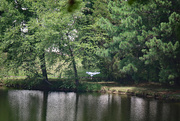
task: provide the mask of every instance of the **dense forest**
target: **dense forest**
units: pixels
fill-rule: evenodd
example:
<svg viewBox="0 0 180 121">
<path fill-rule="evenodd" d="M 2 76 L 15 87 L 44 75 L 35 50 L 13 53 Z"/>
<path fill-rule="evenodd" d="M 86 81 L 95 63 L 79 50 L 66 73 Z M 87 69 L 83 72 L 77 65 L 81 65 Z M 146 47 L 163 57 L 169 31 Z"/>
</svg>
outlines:
<svg viewBox="0 0 180 121">
<path fill-rule="evenodd" d="M 78 84 L 79 77 L 78 73 L 79 65 L 85 70 L 92 69 L 99 69 L 99 70 L 103 76 L 102 78 L 108 81 L 112 80 L 122 83 L 161 82 L 159 83 L 176 84 L 180 85 L 180 8 L 179 10 L 180 0 L 93 0 L 11 0 L 0 0 L 0 78 L 8 76 L 8 72 L 19 73 L 19 71 L 23 70 L 27 78 L 32 78 L 41 77 L 44 81 L 48 82 L 48 74 L 51 73 L 48 69 L 55 65 L 54 69 L 60 76 L 60 72 L 66 64 L 68 72 L 74 72 L 69 75 L 74 77 L 76 84 Z"/>
</svg>

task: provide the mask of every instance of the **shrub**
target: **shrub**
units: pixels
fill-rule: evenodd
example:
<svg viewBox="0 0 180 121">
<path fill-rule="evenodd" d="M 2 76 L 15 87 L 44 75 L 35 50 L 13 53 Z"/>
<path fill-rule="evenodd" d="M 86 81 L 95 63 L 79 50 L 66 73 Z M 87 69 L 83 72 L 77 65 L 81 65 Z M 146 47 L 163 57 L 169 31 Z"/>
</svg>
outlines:
<svg viewBox="0 0 180 121">
<path fill-rule="evenodd" d="M 27 88 L 30 89 L 41 89 L 43 85 L 43 84 L 42 80 L 38 80 L 36 79 L 34 80 L 30 80 L 26 81 Z"/>
<path fill-rule="evenodd" d="M 61 84 L 59 88 L 61 89 L 65 89 L 66 91 L 66 89 L 70 90 L 74 90 L 76 87 L 75 83 L 73 81 L 67 80 L 65 81 L 64 82 L 63 80 L 62 85 Z"/>
<path fill-rule="evenodd" d="M 77 88 L 76 85 L 74 81 L 68 80 L 63 80 L 59 81 L 57 80 L 52 82 L 52 85 L 47 85 L 49 84 L 43 83 L 45 82 L 41 80 L 43 79 L 29 79 L 27 80 L 8 80 L 4 81 L 4 84 L 8 87 L 24 89 L 36 89 L 45 90 L 43 89 L 49 90 L 53 90 L 70 91 L 76 91 L 74 90 L 81 92 L 90 92 L 99 91 L 101 89 L 101 85 L 97 83 L 81 82 L 79 84 Z"/>
<path fill-rule="evenodd" d="M 42 83 L 42 81 L 40 80 L 34 79 L 36 80 L 5 80 L 4 83 L 6 87 L 18 88 L 23 89 L 37 89 L 41 87 Z"/>
<path fill-rule="evenodd" d="M 6 87 L 20 88 L 23 88 L 21 87 L 25 84 L 23 80 L 14 80 L 8 79 L 10 80 L 6 80 L 3 82 Z"/>
</svg>

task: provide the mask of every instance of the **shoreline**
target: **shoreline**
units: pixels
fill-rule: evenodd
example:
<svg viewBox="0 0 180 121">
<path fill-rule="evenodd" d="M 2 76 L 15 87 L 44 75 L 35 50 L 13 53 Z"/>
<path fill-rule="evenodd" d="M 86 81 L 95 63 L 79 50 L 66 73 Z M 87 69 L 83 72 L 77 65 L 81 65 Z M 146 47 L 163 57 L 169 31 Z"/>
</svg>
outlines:
<svg viewBox="0 0 180 121">
<path fill-rule="evenodd" d="M 103 93 L 115 94 L 122 95 L 127 95 L 140 97 L 148 99 L 163 100 L 177 101 L 180 102 L 180 89 L 175 89 L 159 88 L 161 89 L 153 88 L 143 87 L 127 86 L 118 86 L 114 87 L 110 86 L 103 86 L 101 90 L 98 92 Z"/>
<path fill-rule="evenodd" d="M 164 87 L 161 85 L 153 84 L 155 83 L 140 85 L 142 84 L 137 85 L 127 86 L 118 85 L 115 83 L 111 83 L 111 85 L 109 85 L 109 82 L 105 83 L 99 82 L 95 82 L 102 85 L 101 89 L 97 91 L 89 91 L 89 92 L 96 92 L 103 94 L 112 94 L 125 95 L 141 97 L 147 99 L 163 100 L 175 101 L 180 102 L 180 89 L 179 87 L 173 88 L 175 87 Z M 38 89 L 38 87 L 34 89 L 29 89 L 12 85 L 5 85 L 1 80 L 0 83 L 0 89 L 17 89 L 34 90 L 55 91 L 72 92 L 78 92 L 77 90 L 73 89 L 67 89 L 65 88 L 61 89 L 55 88 L 55 89 L 48 87 L 43 87 L 45 88 L 39 87 Z M 83 92 L 88 92 L 87 90 Z M 57 82 L 56 80 L 55 82 Z M 42 84 L 41 86 L 43 86 Z"/>
</svg>

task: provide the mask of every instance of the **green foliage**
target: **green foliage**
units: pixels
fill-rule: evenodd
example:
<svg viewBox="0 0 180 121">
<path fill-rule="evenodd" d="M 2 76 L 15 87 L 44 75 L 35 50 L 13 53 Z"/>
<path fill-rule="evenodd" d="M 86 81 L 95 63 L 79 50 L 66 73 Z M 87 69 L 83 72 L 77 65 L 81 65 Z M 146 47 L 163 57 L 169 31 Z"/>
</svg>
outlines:
<svg viewBox="0 0 180 121">
<path fill-rule="evenodd" d="M 46 66 L 48 59 L 45 57 L 51 58 L 50 61 L 55 61 L 58 57 L 64 60 L 68 60 L 68 62 L 73 62 L 73 65 L 75 65 L 75 60 L 73 56 L 76 49 L 76 42 L 71 42 L 69 35 L 75 39 L 74 30 L 75 30 L 74 26 L 70 26 L 75 20 L 75 19 L 81 15 L 79 11 L 80 10 L 73 6 L 82 6 L 79 1 L 75 1 L 75 3 L 71 6 L 74 13 L 69 13 L 64 10 L 68 5 L 68 3 L 66 0 L 60 1 L 55 1 L 51 0 L 45 1 L 36 1 L 32 0 L 22 1 L 9 1 L 3 0 L 0 6 L 0 11 L 2 11 L 2 19 L 1 23 L 8 26 L 2 26 L 3 32 L 2 30 L 3 36 L 0 36 L 2 39 L 1 46 L 0 48 L 2 52 L 7 53 L 7 57 L 4 62 L 7 64 L 6 68 L 13 68 L 17 69 L 19 67 L 23 68 L 27 73 L 26 73 L 29 78 L 32 78 L 37 75 L 41 75 L 45 78 L 47 77 Z M 56 52 L 51 52 L 53 47 L 59 49 L 60 53 Z M 9 23 L 6 23 L 10 16 L 12 11 L 14 13 L 11 18 Z M 3 5 L 9 3 L 11 4 L 6 9 Z M 6 15 L 4 11 L 8 11 Z M 75 12 L 74 9 L 78 9 Z"/>
<path fill-rule="evenodd" d="M 13 80 L 15 81 L 11 80 L 6 80 L 2 83 L 6 84 L 4 85 L 8 87 L 20 88 L 22 87 L 20 86 L 24 84 L 23 80 L 17 80 L 19 81 Z"/>
<path fill-rule="evenodd" d="M 61 84 L 59 88 L 65 90 L 75 90 L 76 86 L 74 82 L 75 81 L 66 80 L 62 82 L 62 86 Z"/>
<path fill-rule="evenodd" d="M 34 79 L 25 79 L 27 80 L 21 79 L 8 79 L 3 82 L 7 88 L 8 87 L 18 89 L 43 89 L 44 88 L 43 85 L 44 87 L 42 79 L 36 79 L 38 78 Z"/>
<path fill-rule="evenodd" d="M 4 67 L 9 69 L 7 70 L 12 70 L 16 71 L 19 67 L 23 68 L 27 73 L 28 76 L 34 75 L 38 72 L 38 68 L 36 67 L 37 63 L 37 52 L 34 45 L 34 44 L 38 42 L 34 39 L 33 40 L 28 38 L 28 35 L 33 33 L 28 33 L 29 29 L 27 24 L 30 19 L 31 18 L 35 18 L 33 17 L 31 9 L 33 9 L 30 2 L 26 1 L 18 1 L 17 3 L 14 1 L 8 1 L 4 0 L 0 6 L 2 11 L 7 11 L 2 14 L 3 21 L 1 21 L 3 26 L 4 26 L 3 31 L 1 45 L 1 51 L 7 54 L 7 56 L 4 60 Z M 3 7 L 3 4 L 7 4 L 8 3 L 9 4 L 7 8 Z M 23 8 L 28 6 L 29 7 L 27 10 L 23 10 Z M 27 31 L 28 28 L 28 31 L 24 32 L 23 33 L 24 26 Z M 9 21 L 8 23 L 6 22 Z"/>
<path fill-rule="evenodd" d="M 163 81 L 168 83 L 173 80 L 175 81 L 179 80 L 178 72 L 180 74 L 179 67 L 179 57 L 178 57 L 180 53 L 179 48 L 179 38 L 177 33 L 179 32 L 179 11 L 177 11 L 178 8 L 176 4 L 180 4 L 178 1 L 158 0 L 153 1 L 149 1 L 145 4 L 138 4 L 142 1 L 133 2 L 135 1 L 113 1 L 107 2 L 110 14 L 110 18 L 106 17 L 101 18 L 98 23 L 101 28 L 107 32 L 112 39 L 106 44 L 104 44 L 106 48 L 101 50 L 98 54 L 103 57 L 108 58 L 112 64 L 111 68 L 106 68 L 113 77 L 118 77 L 117 79 L 130 77 L 136 82 L 143 80 L 146 81 Z M 128 2 L 131 6 L 127 4 Z M 118 76 L 116 73 L 119 73 Z"/>
<path fill-rule="evenodd" d="M 8 71 L 13 71 L 13 73 L 17 73 L 21 69 L 25 71 L 25 75 L 30 79 L 32 79 L 27 88 L 33 88 L 42 83 L 35 80 L 41 80 L 48 75 L 47 74 L 46 69 L 56 64 L 57 72 L 62 73 L 66 65 L 65 75 L 69 78 L 77 80 L 78 78 L 78 67 L 77 60 L 81 60 L 82 65 L 84 69 L 100 69 L 101 74 L 96 76 L 106 75 L 107 80 L 114 80 L 123 82 L 127 81 L 135 82 L 137 83 L 143 81 L 159 81 L 163 83 L 180 83 L 179 79 L 180 67 L 180 14 L 179 10 L 180 2 L 177 0 L 119 0 L 112 1 L 106 0 L 92 0 L 88 1 L 74 0 L 63 0 L 59 1 L 49 0 L 45 1 L 41 0 L 20 0 L 16 1 L 2 0 L 0 2 L 0 61 L 0 77 L 8 75 Z M 80 90 L 93 90 L 98 87 L 86 83 L 79 86 Z M 70 89 L 75 89 L 74 84 L 69 82 L 63 82 L 60 86 Z M 53 52 L 54 47 L 60 51 Z M 57 64 L 59 60 L 64 63 Z M 80 72 L 83 76 L 86 74 Z"/>
<path fill-rule="evenodd" d="M 146 4 L 151 0 L 127 0 L 128 4 L 133 5 L 131 4 L 137 3 L 142 4 Z"/>
<path fill-rule="evenodd" d="M 88 69 L 94 68 L 98 68 L 101 58 L 98 57 L 96 53 L 99 47 L 103 46 L 103 45 L 105 42 L 107 37 L 106 36 L 107 34 L 101 29 L 99 27 L 96 23 L 99 18 L 102 14 L 105 16 L 109 14 L 104 12 L 106 11 L 102 11 L 103 8 L 104 10 L 107 6 L 104 2 L 103 0 L 101 1 L 92 0 L 90 1 L 85 2 L 85 6 L 82 9 L 82 16 L 76 20 L 76 28 L 78 32 L 78 36 L 80 52 L 81 52 L 79 56 L 81 55 L 83 68 Z"/>
<path fill-rule="evenodd" d="M 43 81 L 39 79 L 37 79 L 31 80 L 33 79 L 29 80 L 23 83 L 28 86 L 26 87 L 29 89 L 41 89 L 42 85 L 43 85 Z"/>
<path fill-rule="evenodd" d="M 46 90 L 50 90 L 67 91 L 73 91 L 86 92 L 90 92 L 99 91 L 101 89 L 101 85 L 97 83 L 81 82 L 79 84 L 77 88 L 76 85 L 74 81 L 70 80 L 60 80 L 52 81 L 52 86 L 48 85 L 42 81 L 42 79 L 27 80 L 21 79 L 23 80 L 14 80 L 8 79 L 10 80 L 6 80 L 2 82 L 6 85 L 5 86 L 17 89 L 33 89 Z"/>
</svg>

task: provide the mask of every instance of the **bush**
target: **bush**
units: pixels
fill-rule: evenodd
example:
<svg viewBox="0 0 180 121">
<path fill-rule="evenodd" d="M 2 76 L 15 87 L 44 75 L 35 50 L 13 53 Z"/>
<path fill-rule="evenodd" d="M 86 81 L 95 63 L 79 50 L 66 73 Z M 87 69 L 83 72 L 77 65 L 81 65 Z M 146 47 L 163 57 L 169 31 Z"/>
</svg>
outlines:
<svg viewBox="0 0 180 121">
<path fill-rule="evenodd" d="M 68 80 L 60 80 L 52 81 L 52 85 L 49 85 L 43 81 L 41 80 L 43 79 L 29 79 L 27 80 L 8 80 L 4 81 L 4 84 L 8 87 L 16 88 L 21 89 L 31 89 L 48 90 L 52 90 L 67 91 L 71 91 L 88 92 L 92 92 L 101 90 L 101 85 L 97 83 L 81 82 L 79 84 L 77 88 L 76 85 L 74 81 Z"/>
<path fill-rule="evenodd" d="M 62 86 L 61 84 L 59 88 L 61 89 L 68 90 L 73 90 L 77 87 L 76 86 L 74 82 L 69 80 L 66 80 L 62 82 Z"/>
<path fill-rule="evenodd" d="M 42 80 L 38 80 L 36 79 L 34 80 L 30 80 L 26 81 L 27 88 L 30 89 L 41 89 L 43 87 L 43 83 Z"/>
<path fill-rule="evenodd" d="M 42 80 L 36 80 L 38 79 L 32 80 L 25 80 L 21 79 L 23 80 L 16 79 L 18 80 L 14 80 L 8 79 L 10 80 L 5 80 L 4 83 L 6 87 L 9 87 L 21 89 L 36 89 L 43 88 L 41 87 L 42 85 Z"/>
<path fill-rule="evenodd" d="M 21 87 L 25 84 L 23 80 L 12 80 L 11 79 L 3 81 L 4 85 L 7 87 L 19 88 L 23 88 Z"/>
</svg>

